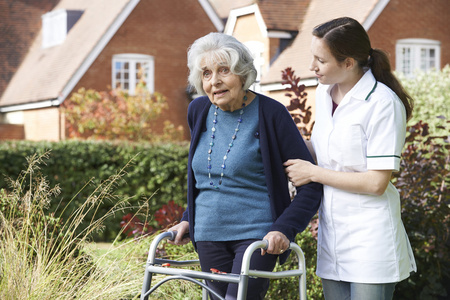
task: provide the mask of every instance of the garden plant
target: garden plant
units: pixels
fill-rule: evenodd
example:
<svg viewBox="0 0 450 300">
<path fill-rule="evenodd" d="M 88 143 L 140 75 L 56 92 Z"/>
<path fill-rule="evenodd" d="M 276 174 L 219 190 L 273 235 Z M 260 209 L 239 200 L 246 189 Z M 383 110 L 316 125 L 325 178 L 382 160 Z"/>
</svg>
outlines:
<svg viewBox="0 0 450 300">
<path fill-rule="evenodd" d="M 71 140 L 57 143 L 15 141 L 1 142 L 0 148 L 0 299 L 138 299 L 142 283 L 146 253 L 153 236 L 177 221 L 185 207 L 186 191 L 186 171 L 188 147 L 186 143 L 169 143 L 159 144 L 126 142 Z M 440 80 L 406 78 L 405 86 L 416 101 L 417 118 L 409 122 L 406 145 L 403 152 L 400 172 L 393 173 L 393 181 L 401 194 L 402 216 L 416 259 L 418 272 L 396 286 L 395 299 L 424 299 L 441 300 L 449 297 L 450 243 L 449 236 L 450 218 L 448 109 L 450 102 L 448 67 L 426 76 Z M 283 76 L 291 102 L 288 109 L 307 140 L 312 127 L 310 109 L 307 105 L 305 89 L 292 69 L 286 69 Z M 304 250 L 307 263 L 307 286 L 309 299 L 323 299 L 320 281 L 315 274 L 317 222 L 316 218 L 305 231 L 297 236 L 296 241 Z M 151 299 L 199 299 L 202 291 L 196 286 L 185 282 L 161 287 Z M 294 278 L 272 281 L 266 299 L 297 299 L 297 282 Z M 176 246 L 165 244 L 160 250 L 161 255 L 175 259 L 191 259 L 196 257 L 192 245 Z M 277 270 L 289 268 L 297 263 L 290 258 L 285 265 L 277 266 Z M 103 250 L 96 246 L 99 241 L 109 241 L 111 246 Z"/>
</svg>

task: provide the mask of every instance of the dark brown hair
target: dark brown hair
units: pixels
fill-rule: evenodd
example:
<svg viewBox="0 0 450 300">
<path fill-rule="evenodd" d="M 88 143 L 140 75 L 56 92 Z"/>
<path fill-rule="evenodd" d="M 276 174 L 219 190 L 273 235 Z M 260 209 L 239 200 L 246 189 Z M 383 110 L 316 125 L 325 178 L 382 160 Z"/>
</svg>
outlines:
<svg viewBox="0 0 450 300">
<path fill-rule="evenodd" d="M 391 67 L 388 55 L 382 49 L 372 49 L 369 37 L 362 25 L 357 21 L 348 17 L 342 17 L 324 23 L 319 25 L 314 28 L 312 34 L 317 37 L 323 39 L 328 46 L 332 54 L 338 62 L 342 62 L 347 58 L 353 58 L 361 68 L 370 67 L 376 80 L 383 83 L 393 90 L 401 100 L 405 107 L 407 120 L 411 117 L 413 106 L 413 100 L 405 90 L 401 84 L 391 71 Z"/>
</svg>

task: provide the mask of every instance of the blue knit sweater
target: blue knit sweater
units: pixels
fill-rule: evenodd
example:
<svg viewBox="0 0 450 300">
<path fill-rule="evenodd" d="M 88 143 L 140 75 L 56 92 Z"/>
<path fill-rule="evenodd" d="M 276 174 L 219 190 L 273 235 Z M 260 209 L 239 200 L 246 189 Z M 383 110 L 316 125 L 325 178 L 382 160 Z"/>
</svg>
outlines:
<svg viewBox="0 0 450 300">
<path fill-rule="evenodd" d="M 255 138 L 259 138 L 266 183 L 269 195 L 273 223 L 269 231 L 281 231 L 289 240 L 293 241 L 297 233 L 303 231 L 317 211 L 319 207 L 322 195 L 322 185 L 314 182 L 297 188 L 297 194 L 291 202 L 287 178 L 285 174 L 283 164 L 286 160 L 298 158 L 314 162 L 297 128 L 285 106 L 277 101 L 263 95 L 258 94 L 259 98 L 258 121 L 258 130 L 254 134 Z M 188 221 L 190 237 L 195 247 L 195 200 L 200 191 L 195 187 L 196 181 L 192 168 L 192 160 L 202 132 L 206 131 L 206 120 L 211 104 L 207 96 L 202 96 L 191 102 L 188 109 L 188 122 L 191 134 L 191 141 L 188 162 L 188 193 L 187 198 L 188 206 L 182 217 L 182 221 Z M 280 258 L 281 264 L 287 259 L 288 254 L 286 251 Z"/>
<path fill-rule="evenodd" d="M 266 185 L 259 140 L 253 136 L 258 129 L 258 114 L 259 100 L 257 96 L 244 110 L 244 114 L 240 114 L 240 109 L 231 112 L 218 109 L 213 105 L 210 107 L 206 122 L 207 131 L 202 133 L 193 158 L 192 167 L 196 181 L 196 188 L 200 191 L 195 201 L 195 241 L 227 241 L 251 239 L 262 239 L 270 229 L 272 222 L 269 197 Z M 237 127 L 237 119 L 242 119 L 232 147 L 228 148 Z M 211 155 L 209 152 L 213 125 L 215 129 Z M 223 158 L 229 148 L 230 150 L 225 161 L 225 169 L 222 169 Z M 223 170 L 223 183 L 217 186 Z M 216 111 L 217 117 L 213 117 Z M 215 126 L 213 120 L 217 121 Z M 209 183 L 214 182 L 214 186 Z M 208 165 L 212 166 L 209 170 Z"/>
</svg>

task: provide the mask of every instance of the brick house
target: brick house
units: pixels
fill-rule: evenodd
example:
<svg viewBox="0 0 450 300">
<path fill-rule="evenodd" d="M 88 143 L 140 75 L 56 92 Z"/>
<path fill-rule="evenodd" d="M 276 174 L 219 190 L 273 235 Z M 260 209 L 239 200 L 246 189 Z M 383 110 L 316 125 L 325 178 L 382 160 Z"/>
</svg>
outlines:
<svg viewBox="0 0 450 300">
<path fill-rule="evenodd" d="M 78 20 L 70 30 L 62 44 L 42 49 L 42 33 L 39 22 L 27 21 L 24 31 L 33 42 L 19 47 L 23 58 L 9 77 L 0 77 L 0 139 L 11 138 L 13 132 L 23 132 L 15 138 L 34 140 L 60 140 L 65 138 L 64 119 L 59 110 L 59 105 L 81 86 L 104 91 L 108 85 L 114 86 L 117 82 L 113 75 L 122 72 L 120 67 L 127 63 L 145 63 L 151 75 L 150 89 L 161 93 L 167 97 L 170 109 L 163 117 L 176 125 L 185 126 L 187 138 L 186 111 L 189 100 L 186 94 L 186 48 L 197 38 L 211 31 L 225 32 L 236 37 L 250 48 L 255 57 L 255 65 L 259 71 L 258 81 L 253 88 L 286 104 L 287 100 L 281 81 L 281 71 L 291 66 L 307 87 L 309 104 L 314 105 L 314 90 L 317 85 L 313 72 L 309 71 L 311 32 L 315 25 L 339 16 L 350 16 L 361 22 L 368 32 L 374 48 L 381 48 L 389 53 L 393 69 L 409 74 L 416 68 L 426 69 L 441 68 L 450 63 L 450 9 L 446 0 L 435 0 L 425 3 L 419 0 L 250 0 L 168 0 L 117 0 L 113 1 L 99 0 L 46 0 L 29 6 L 15 2 L 9 6 L 20 5 L 33 12 L 27 14 L 38 18 L 47 11 L 75 11 L 83 11 Z"/>
<path fill-rule="evenodd" d="M 344 16 L 349 16 L 361 22 L 368 32 L 373 48 L 380 48 L 388 52 L 393 69 L 410 75 L 416 69 L 428 70 L 432 68 L 441 69 L 450 62 L 450 8 L 447 0 L 434 0 L 425 3 L 419 0 L 368 0 L 364 1 L 350 0 L 335 1 L 331 0 L 299 0 L 295 1 L 281 0 L 265 0 L 249 6 L 232 10 L 225 27 L 225 32 L 237 37 L 243 42 L 249 44 L 260 42 L 260 61 L 261 80 L 258 88 L 264 93 L 286 104 L 288 100 L 285 95 L 285 86 L 281 85 L 281 71 L 291 66 L 307 87 L 308 100 L 314 111 L 314 90 L 318 83 L 309 68 L 311 57 L 310 51 L 311 33 L 314 26 L 331 19 Z M 294 11 L 297 17 L 289 12 Z"/>
<path fill-rule="evenodd" d="M 7 16 L 13 11 L 16 16 L 9 19 L 9 28 L 16 28 L 27 42 L 23 43 L 22 54 L 16 60 L 15 68 L 10 67 L 11 73 L 0 78 L 0 139 L 14 138 L 18 139 L 58 141 L 65 138 L 64 116 L 60 111 L 61 103 L 81 87 L 105 90 L 110 86 L 121 85 L 132 93 L 134 88 L 135 74 L 139 66 L 143 66 L 146 72 L 147 84 L 150 90 L 162 93 L 167 99 L 170 110 L 163 117 L 177 126 L 182 125 L 187 130 L 186 113 L 189 100 L 186 92 L 187 82 L 186 49 L 196 39 L 210 32 L 223 30 L 223 23 L 207 0 L 164 0 L 140 0 L 62 0 L 60 1 L 16 1 L 2 5 Z M 10 47 L 22 48 L 20 43 Z M 14 49 L 10 49 L 9 54 L 14 53 Z"/>
</svg>

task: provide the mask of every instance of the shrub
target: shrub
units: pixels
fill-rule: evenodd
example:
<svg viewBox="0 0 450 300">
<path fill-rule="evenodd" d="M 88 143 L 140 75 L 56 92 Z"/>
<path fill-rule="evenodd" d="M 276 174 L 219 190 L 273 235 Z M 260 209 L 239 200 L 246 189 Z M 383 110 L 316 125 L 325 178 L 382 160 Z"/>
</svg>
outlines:
<svg viewBox="0 0 450 300">
<path fill-rule="evenodd" d="M 408 78 L 401 74 L 397 74 L 405 88 L 414 100 L 414 109 L 412 117 L 408 124 L 413 125 L 421 121 L 427 122 L 429 124 L 429 128 L 431 135 L 439 135 L 448 134 L 448 132 L 438 128 L 439 125 L 443 125 L 443 121 L 437 116 L 442 116 L 449 121 L 450 117 L 450 65 L 446 65 L 442 70 L 436 70 L 427 72 L 417 71 L 414 73 L 414 77 Z"/>
<path fill-rule="evenodd" d="M 450 193 L 449 189 L 450 177 L 449 165 L 450 161 L 448 136 L 433 136 L 429 134 L 428 124 L 420 122 L 408 128 L 407 146 L 402 155 L 400 172 L 395 174 L 394 180 L 402 198 L 402 218 L 411 243 L 417 264 L 418 272 L 397 286 L 395 299 L 443 299 L 449 295 L 450 269 Z M 441 129 L 445 131 L 445 127 L 441 125 Z"/>
<path fill-rule="evenodd" d="M 158 230 L 163 230 L 168 228 L 174 225 L 180 220 L 185 209 L 184 207 L 176 204 L 172 199 L 169 203 L 164 205 L 153 214 L 157 223 L 157 227 L 156 231 L 152 226 L 149 225 L 147 220 L 143 221 L 137 216 L 129 213 L 122 217 L 122 221 L 120 223 L 121 228 L 123 229 L 123 233 L 129 236 L 140 237 L 155 233 Z"/>
<path fill-rule="evenodd" d="M 312 120 L 312 116 L 311 105 L 307 106 L 307 94 L 305 91 L 305 85 L 300 83 L 300 77 L 296 76 L 295 73 L 296 72 L 289 67 L 282 71 L 282 85 L 288 85 L 288 87 L 284 89 L 288 92 L 284 95 L 290 98 L 290 104 L 286 107 L 290 113 L 300 132 L 305 139 L 309 140 L 311 135 L 314 124 Z"/>
<path fill-rule="evenodd" d="M 14 180 L 10 180 L 10 189 L 0 189 L 0 299 L 10 300 L 41 299 L 138 299 L 142 277 L 142 261 L 138 263 L 134 261 L 135 257 L 131 253 L 132 248 L 116 250 L 122 252 L 123 256 L 112 263 L 103 256 L 95 258 L 85 251 L 85 246 L 89 241 L 92 233 L 102 229 L 104 221 L 126 205 L 126 200 L 118 200 L 113 190 L 117 183 L 121 181 L 125 173 L 125 169 L 121 169 L 97 187 L 73 213 L 62 223 L 58 217 L 51 216 L 47 208 L 60 189 L 56 186 L 52 187 L 43 175 L 38 172 L 39 168 L 48 157 L 48 152 L 41 155 L 33 155 L 28 160 L 28 167 Z M 115 205 L 105 214 L 94 213 L 81 233 L 76 233 L 78 228 L 90 211 L 98 212 L 98 208 L 107 198 L 114 199 Z"/>
<path fill-rule="evenodd" d="M 91 89 L 87 90 L 83 88 L 72 94 L 71 98 L 64 102 L 63 107 L 63 111 L 67 120 L 66 127 L 69 137 L 74 138 L 88 138 L 114 140 L 118 139 L 122 140 L 156 142 L 181 140 L 183 136 L 183 128 L 176 128 L 167 119 L 164 123 L 164 128 L 163 132 L 157 132 L 152 128 L 161 115 L 162 111 L 168 109 L 168 105 L 164 96 L 158 93 L 151 94 L 145 87 L 146 86 L 141 84 L 136 87 L 136 95 L 131 95 L 127 92 L 118 88 L 106 91 L 98 91 Z"/>
<path fill-rule="evenodd" d="M 315 274 L 317 257 L 317 241 L 314 234 L 314 229 L 310 226 L 305 230 L 296 236 L 295 242 L 300 246 L 305 255 L 306 271 L 306 277 L 307 299 L 323 299 L 323 293 L 320 278 Z M 298 277 L 291 277 L 278 280 L 272 280 L 267 294 L 265 299 L 272 299 L 276 300 L 281 299 L 298 299 L 299 295 L 298 296 L 299 290 L 298 291 L 299 284 Z M 291 254 L 285 264 L 281 265 L 277 264 L 274 271 L 289 270 L 298 268 L 298 261 L 295 254 Z"/>
<path fill-rule="evenodd" d="M 150 226 L 157 228 L 157 222 L 153 217 L 155 211 L 171 201 L 179 205 L 185 206 L 186 193 L 188 144 L 160 144 L 115 142 L 103 141 L 77 141 L 71 140 L 56 143 L 44 142 L 13 141 L 0 143 L 0 188 L 7 188 L 5 177 L 16 178 L 26 162 L 26 157 L 51 149 L 51 154 L 41 172 L 45 174 L 50 186 L 58 184 L 61 190 L 59 197 L 52 200 L 49 208 L 51 212 L 56 212 L 63 207 L 67 208 L 61 216 L 64 221 L 77 207 L 81 206 L 98 185 L 111 176 L 131 159 L 135 158 L 124 177 L 125 182 L 117 187 L 116 194 L 136 208 L 124 208 L 123 212 L 105 220 L 105 230 L 95 234 L 96 240 L 113 240 L 120 230 L 120 223 L 122 216 L 130 212 L 134 214 L 138 207 L 145 205 L 146 211 L 141 213 L 139 218 L 147 220 Z M 115 200 L 106 199 L 98 208 L 98 214 L 106 214 L 110 208 L 115 205 Z M 94 212 L 90 210 L 88 217 Z M 83 228 L 82 223 L 78 230 Z"/>
</svg>

